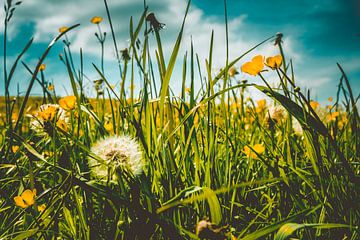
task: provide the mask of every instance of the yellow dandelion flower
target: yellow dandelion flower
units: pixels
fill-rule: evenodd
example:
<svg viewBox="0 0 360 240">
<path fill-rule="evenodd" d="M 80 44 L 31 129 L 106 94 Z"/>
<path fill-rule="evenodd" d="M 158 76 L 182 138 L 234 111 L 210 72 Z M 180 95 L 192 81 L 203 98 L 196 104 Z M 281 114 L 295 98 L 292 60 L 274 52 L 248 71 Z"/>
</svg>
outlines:
<svg viewBox="0 0 360 240">
<path fill-rule="evenodd" d="M 49 84 L 47 88 L 49 91 L 53 91 L 54 89 L 54 85 L 53 84 Z"/>
<path fill-rule="evenodd" d="M 99 16 L 95 16 L 91 19 L 91 23 L 96 24 L 98 24 L 102 22 L 103 18 Z"/>
<path fill-rule="evenodd" d="M 189 94 L 191 93 L 191 88 L 187 87 L 186 86 L 185 91 L 188 95 Z"/>
<path fill-rule="evenodd" d="M 38 111 L 37 111 L 33 114 L 32 119 L 30 123 L 30 128 L 36 132 L 40 135 L 48 134 L 52 134 L 53 130 L 54 130 L 54 126 L 56 126 L 58 121 L 62 121 L 68 124 L 68 118 L 66 112 L 63 108 L 56 104 L 45 104 L 40 106 Z"/>
<path fill-rule="evenodd" d="M 56 115 L 57 114 L 57 110 L 56 106 L 51 105 L 46 108 L 38 112 L 38 116 L 44 121 L 52 121 Z"/>
<path fill-rule="evenodd" d="M 76 97 L 74 96 L 67 96 L 59 100 L 59 104 L 63 109 L 67 110 L 71 110 L 75 108 L 76 102 Z"/>
<path fill-rule="evenodd" d="M 39 68 L 39 71 L 44 71 L 46 68 L 46 64 L 41 64 Z"/>
<path fill-rule="evenodd" d="M 282 57 L 281 55 L 277 55 L 275 56 L 266 58 L 266 65 L 272 69 L 280 68 L 280 67 L 282 63 Z"/>
<path fill-rule="evenodd" d="M 34 204 L 35 203 L 36 193 L 36 189 L 30 190 L 31 189 L 27 189 L 19 196 L 14 197 L 15 204 L 20 207 L 22 208 L 26 208 Z"/>
<path fill-rule="evenodd" d="M 263 60 L 263 56 L 259 55 L 258 55 L 253 58 L 252 59 L 250 62 L 246 62 L 246 63 L 242 65 L 241 70 L 242 72 L 255 76 L 260 73 L 263 69 L 264 65 Z"/>
<path fill-rule="evenodd" d="M 64 27 L 61 27 L 58 29 L 60 33 L 62 33 L 68 30 L 68 27 L 66 26 L 62 26 Z"/>
<path fill-rule="evenodd" d="M 258 156 L 258 154 L 262 154 L 265 150 L 265 147 L 261 144 L 255 144 L 252 148 L 252 149 L 249 147 L 248 146 L 244 146 L 243 152 L 244 152 L 247 157 L 253 158 L 257 158 Z"/>
<path fill-rule="evenodd" d="M 332 102 L 333 100 L 332 96 L 331 98 L 330 96 L 328 99 L 329 102 Z"/>
</svg>

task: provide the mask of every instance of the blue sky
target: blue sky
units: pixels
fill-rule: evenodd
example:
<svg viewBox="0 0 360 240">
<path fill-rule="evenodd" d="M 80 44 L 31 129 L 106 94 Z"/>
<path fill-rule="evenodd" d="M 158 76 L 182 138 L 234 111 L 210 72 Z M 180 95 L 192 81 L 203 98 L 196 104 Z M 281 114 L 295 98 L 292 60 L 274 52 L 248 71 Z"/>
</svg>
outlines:
<svg viewBox="0 0 360 240">
<path fill-rule="evenodd" d="M 327 97 L 335 95 L 338 82 L 341 75 L 336 66 L 337 61 L 343 66 L 352 84 L 355 95 L 359 95 L 360 80 L 360 0 L 320 0 L 316 1 L 304 0 L 281 1 L 277 0 L 268 1 L 260 0 L 228 0 L 230 58 L 235 58 L 254 45 L 277 32 L 284 33 L 284 44 L 286 57 L 294 61 L 296 81 L 303 89 L 310 89 L 314 99 L 324 101 Z M 79 48 L 83 49 L 85 57 L 85 72 L 89 79 L 88 84 L 89 94 L 93 90 L 91 81 L 99 77 L 91 66 L 92 62 L 99 64 L 100 49 L 94 35 L 96 27 L 88 21 L 95 15 L 106 16 L 103 1 L 97 0 L 60 1 L 40 0 L 24 0 L 15 12 L 9 28 L 8 51 L 8 67 L 13 62 L 16 56 L 29 39 L 34 35 L 34 43 L 23 59 L 29 66 L 34 67 L 41 54 L 51 40 L 57 33 L 59 27 L 80 23 L 81 26 L 69 34 L 75 59 L 78 59 Z M 194 42 L 195 51 L 199 54 L 201 66 L 205 69 L 205 59 L 208 53 L 211 30 L 215 31 L 214 72 L 225 64 L 225 37 L 223 1 L 217 0 L 193 0 L 185 29 L 182 48 L 180 54 L 184 54 L 185 50 L 189 50 L 191 37 Z M 149 9 L 155 13 L 160 21 L 167 25 L 161 32 L 167 60 L 170 50 L 174 43 L 187 3 L 183 0 L 148 0 Z M 108 0 L 119 48 L 125 48 L 128 44 L 129 19 L 132 15 L 137 22 L 143 8 L 143 0 Z M 54 82 L 58 94 L 64 95 L 71 91 L 66 71 L 58 56 L 64 49 L 63 43 L 57 43 L 45 61 L 47 68 L 45 72 L 46 79 Z M 113 46 L 109 35 L 106 42 L 105 65 L 107 76 L 111 82 L 116 83 L 118 74 Z M 11 87 L 11 92 L 15 94 L 17 82 L 21 92 L 25 91 L 30 76 L 20 63 Z M 267 43 L 246 57 L 236 65 L 237 67 L 256 54 L 270 55 L 277 54 L 278 49 L 271 43 Z M 175 92 L 179 92 L 182 55 L 170 83 Z M 240 74 L 239 79 L 248 78 L 251 82 L 260 83 L 259 79 Z M 42 90 L 36 85 L 32 92 L 33 96 L 39 94 Z M 109 33 L 106 18 L 102 24 L 102 28 Z M 4 84 L 1 76 L 0 88 L 3 95 Z M 2 11 L 0 16 L 3 22 L 4 15 Z M 4 55 L 1 47 L 0 56 Z M 3 43 L 3 33 L 0 38 Z M 260 97 L 255 91 L 254 95 Z M 272 76 L 268 76 L 271 81 Z"/>
</svg>

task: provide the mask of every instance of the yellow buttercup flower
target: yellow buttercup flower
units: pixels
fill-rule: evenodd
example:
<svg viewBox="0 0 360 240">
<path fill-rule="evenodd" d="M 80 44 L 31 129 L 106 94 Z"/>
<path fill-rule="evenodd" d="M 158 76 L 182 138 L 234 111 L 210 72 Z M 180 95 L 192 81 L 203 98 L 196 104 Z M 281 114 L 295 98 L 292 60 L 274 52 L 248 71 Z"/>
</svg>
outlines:
<svg viewBox="0 0 360 240">
<path fill-rule="evenodd" d="M 39 71 L 44 71 L 46 67 L 46 64 L 41 64 L 39 68 Z"/>
<path fill-rule="evenodd" d="M 189 94 L 191 93 L 191 88 L 187 87 L 186 86 L 185 91 L 188 95 Z"/>
<path fill-rule="evenodd" d="M 12 152 L 15 153 L 18 151 L 19 147 L 20 146 L 12 146 Z"/>
<path fill-rule="evenodd" d="M 95 16 L 91 19 L 91 23 L 96 24 L 100 24 L 98 23 L 102 22 L 103 18 L 99 16 Z"/>
<path fill-rule="evenodd" d="M 63 109 L 67 110 L 71 110 L 75 108 L 76 102 L 76 97 L 74 96 L 68 96 L 66 97 L 65 97 L 59 100 L 59 104 Z"/>
<path fill-rule="evenodd" d="M 333 100 L 332 96 L 331 98 L 330 96 L 328 99 L 329 102 L 332 102 Z"/>
<path fill-rule="evenodd" d="M 53 91 L 54 89 L 54 85 L 53 84 L 49 84 L 47 88 L 49 91 Z"/>
<path fill-rule="evenodd" d="M 31 189 L 27 189 L 19 196 L 14 197 L 15 204 L 20 207 L 22 208 L 26 208 L 34 204 L 35 203 L 36 193 L 36 189 L 30 190 Z"/>
<path fill-rule="evenodd" d="M 243 151 L 247 157 L 253 158 L 257 158 L 259 153 L 260 154 L 261 154 L 265 151 L 265 147 L 261 144 L 255 144 L 252 148 L 252 149 L 247 146 L 244 146 L 244 147 Z"/>
<path fill-rule="evenodd" d="M 266 58 L 266 65 L 273 69 L 273 70 L 277 68 L 281 68 L 280 67 L 282 63 L 282 57 L 281 55 L 277 55 L 275 56 Z"/>
<path fill-rule="evenodd" d="M 64 26 L 59 28 L 59 32 L 62 33 L 68 30 L 68 27 Z"/>
<path fill-rule="evenodd" d="M 315 101 L 310 101 L 310 105 L 312 109 L 316 109 L 319 105 L 319 103 Z"/>
<path fill-rule="evenodd" d="M 42 204 L 37 207 L 39 212 L 43 212 L 46 208 L 46 205 L 44 204 Z"/>
<path fill-rule="evenodd" d="M 264 56 L 258 55 L 253 58 L 252 59 L 250 62 L 246 62 L 246 63 L 242 65 L 241 70 L 242 72 L 247 73 L 251 75 L 255 76 L 260 73 L 263 69 L 264 66 L 263 57 Z"/>
</svg>

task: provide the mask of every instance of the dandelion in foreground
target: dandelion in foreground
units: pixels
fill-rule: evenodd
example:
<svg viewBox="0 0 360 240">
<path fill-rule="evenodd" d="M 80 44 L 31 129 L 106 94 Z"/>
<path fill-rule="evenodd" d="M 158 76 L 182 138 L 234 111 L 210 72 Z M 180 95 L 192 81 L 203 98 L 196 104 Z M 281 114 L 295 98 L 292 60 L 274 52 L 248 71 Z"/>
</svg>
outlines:
<svg viewBox="0 0 360 240">
<path fill-rule="evenodd" d="M 243 151 L 247 157 L 253 158 L 257 158 L 259 153 L 259 155 L 261 154 L 265 151 L 265 147 L 261 144 L 254 144 L 256 145 L 252 146 L 252 150 L 250 147 L 246 146 L 245 145 Z"/>
<path fill-rule="evenodd" d="M 67 130 L 68 120 L 68 116 L 67 118 L 66 112 L 62 107 L 56 104 L 45 104 L 40 106 L 38 111 L 32 116 L 32 119 L 30 123 L 30 128 L 39 134 L 52 134 L 55 127 L 59 127 L 65 131 Z"/>
<path fill-rule="evenodd" d="M 34 204 L 35 203 L 36 193 L 36 189 L 30 190 L 31 189 L 26 189 L 28 190 L 23 191 L 21 195 L 19 196 L 14 197 L 14 199 L 16 206 L 18 206 L 22 208 L 26 208 Z"/>
<path fill-rule="evenodd" d="M 92 169 L 92 173 L 96 176 L 106 179 L 108 175 L 110 179 L 114 180 L 117 179 L 116 174 L 117 170 L 126 169 L 130 173 L 135 176 L 140 175 L 143 170 L 144 163 L 140 146 L 138 142 L 134 139 L 128 136 L 124 135 L 122 136 L 118 136 L 108 137 L 97 142 L 95 144 L 91 149 L 91 152 L 98 156 L 103 162 L 93 158 L 89 158 L 89 164 Z"/>
<path fill-rule="evenodd" d="M 253 57 L 251 61 L 246 63 L 242 65 L 241 70 L 242 72 L 255 76 L 260 73 L 263 70 L 264 66 L 263 57 L 262 55 L 258 55 L 254 57 Z"/>
<path fill-rule="evenodd" d="M 280 68 L 280 67 L 282 63 L 282 57 L 281 55 L 277 55 L 275 56 L 266 58 L 266 65 L 272 69 L 274 70 L 275 69 Z"/>
<path fill-rule="evenodd" d="M 96 24 L 98 24 L 102 22 L 103 18 L 99 16 L 95 16 L 91 19 L 91 23 Z"/>
</svg>

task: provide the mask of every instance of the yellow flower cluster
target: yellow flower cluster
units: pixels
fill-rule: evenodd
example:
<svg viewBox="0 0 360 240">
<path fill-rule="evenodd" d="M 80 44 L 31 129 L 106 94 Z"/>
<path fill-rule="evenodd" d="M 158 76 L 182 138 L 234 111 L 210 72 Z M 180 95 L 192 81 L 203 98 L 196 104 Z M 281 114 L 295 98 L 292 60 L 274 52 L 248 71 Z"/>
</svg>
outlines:
<svg viewBox="0 0 360 240">
<path fill-rule="evenodd" d="M 282 56 L 280 55 L 278 55 L 271 57 L 266 58 L 266 60 L 264 65 L 264 58 L 262 55 L 258 55 L 254 57 L 253 57 L 251 61 L 244 63 L 241 68 L 241 71 L 248 74 L 255 76 L 261 72 L 263 70 L 265 64 L 267 64 L 266 65 L 272 69 L 280 68 L 280 67 L 282 63 Z"/>
</svg>

